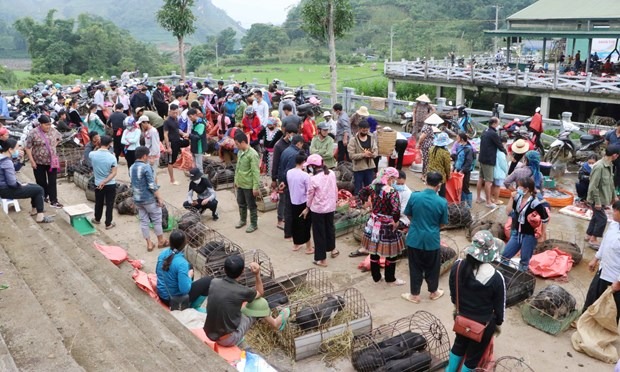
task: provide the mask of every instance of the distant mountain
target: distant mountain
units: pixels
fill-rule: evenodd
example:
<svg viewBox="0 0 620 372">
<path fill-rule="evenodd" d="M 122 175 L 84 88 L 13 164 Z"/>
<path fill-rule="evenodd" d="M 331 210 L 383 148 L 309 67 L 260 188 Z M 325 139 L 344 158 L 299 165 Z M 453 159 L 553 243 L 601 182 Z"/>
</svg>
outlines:
<svg viewBox="0 0 620 372">
<path fill-rule="evenodd" d="M 162 4 L 163 0 L 110 0 L 104 1 L 82 0 L 31 0 L 16 2 L 8 0 L 0 0 L 0 42 L 5 45 L 0 45 L 0 49 L 7 48 L 8 37 L 12 34 L 12 23 L 19 18 L 29 16 L 39 20 L 45 17 L 49 9 L 57 9 L 56 18 L 75 18 L 82 13 L 90 13 L 110 20 L 120 27 L 128 30 L 133 36 L 142 41 L 151 42 L 160 46 L 175 45 L 176 41 L 170 34 L 159 26 L 155 19 L 155 14 Z M 195 10 L 197 31 L 185 41 L 194 44 L 204 43 L 207 36 L 215 35 L 224 29 L 230 27 L 237 32 L 236 38 L 239 39 L 246 33 L 240 24 L 229 17 L 226 12 L 214 6 L 210 0 L 196 0 Z"/>
</svg>

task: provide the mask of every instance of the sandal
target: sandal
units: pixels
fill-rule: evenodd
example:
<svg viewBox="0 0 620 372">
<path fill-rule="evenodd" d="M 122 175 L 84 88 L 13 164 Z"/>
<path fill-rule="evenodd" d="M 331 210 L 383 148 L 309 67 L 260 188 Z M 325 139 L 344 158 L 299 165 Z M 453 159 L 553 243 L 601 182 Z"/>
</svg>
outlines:
<svg viewBox="0 0 620 372">
<path fill-rule="evenodd" d="M 168 240 L 164 240 L 161 244 L 158 244 L 158 248 L 164 248 L 169 246 L 169 242 Z"/>
<path fill-rule="evenodd" d="M 387 283 L 388 285 L 393 286 L 401 286 L 406 284 L 406 282 L 404 280 L 400 279 L 396 279 L 395 281 Z"/>
<path fill-rule="evenodd" d="M 337 250 L 333 250 L 335 251 L 332 251 L 330 255 L 332 257 L 330 258 L 335 258 L 339 256 L 340 252 Z"/>
<path fill-rule="evenodd" d="M 327 267 L 328 265 L 326 263 L 322 263 L 318 261 L 313 261 L 313 264 L 317 266 L 323 267 Z"/>
<path fill-rule="evenodd" d="M 281 324 L 278 330 L 281 331 L 283 331 L 287 324 L 291 312 L 289 308 L 285 308 L 279 312 L 280 315 L 282 320 Z"/>
<path fill-rule="evenodd" d="M 310 255 L 315 253 L 314 247 L 313 249 L 308 250 L 307 248 L 304 252 L 306 255 Z"/>
<path fill-rule="evenodd" d="M 364 257 L 368 255 L 368 253 L 366 252 L 361 252 L 360 249 L 358 249 L 354 251 L 349 253 L 348 257 L 352 258 L 357 257 Z"/>
<path fill-rule="evenodd" d="M 434 301 L 440 298 L 444 295 L 444 291 L 442 289 L 438 289 L 435 293 L 437 293 L 438 294 L 434 296 L 431 294 L 429 298 Z"/>
<path fill-rule="evenodd" d="M 301 249 L 303 245 L 295 246 L 294 244 L 294 248 L 293 246 L 292 251 L 296 252 L 300 250 Z"/>
<path fill-rule="evenodd" d="M 412 299 L 410 293 L 402 293 L 401 296 L 401 298 L 407 301 L 415 304 L 419 304 L 421 302 L 420 300 Z"/>
<path fill-rule="evenodd" d="M 46 216 L 40 221 L 35 221 L 38 223 L 51 223 L 55 220 L 50 216 Z"/>
</svg>

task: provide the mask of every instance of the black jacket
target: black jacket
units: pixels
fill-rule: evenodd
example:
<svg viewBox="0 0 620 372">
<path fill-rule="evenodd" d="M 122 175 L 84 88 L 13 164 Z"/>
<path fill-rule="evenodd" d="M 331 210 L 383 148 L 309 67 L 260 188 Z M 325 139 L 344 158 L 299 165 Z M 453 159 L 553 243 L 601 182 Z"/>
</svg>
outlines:
<svg viewBox="0 0 620 372">
<path fill-rule="evenodd" d="M 481 137 L 480 146 L 480 150 L 479 154 L 478 159 L 481 164 L 492 165 L 496 165 L 497 149 L 505 153 L 506 153 L 496 129 L 489 126 L 483 133 Z"/>
<path fill-rule="evenodd" d="M 163 117 L 167 116 L 168 110 L 168 104 L 165 100 L 165 98 L 164 93 L 159 89 L 157 89 L 153 92 L 152 97 L 153 103 L 159 115 Z"/>
<path fill-rule="evenodd" d="M 459 314 L 481 323 L 486 323 L 493 319 L 497 325 L 501 325 L 504 320 L 506 292 L 504 279 L 502 275 L 499 271 L 495 270 L 495 272 L 489 280 L 484 285 L 473 277 L 463 282 L 459 277 Z M 456 305 L 456 272 L 460 263 L 466 264 L 464 260 L 459 260 L 454 263 L 451 269 L 449 280 L 449 284 L 452 303 Z M 462 266 L 459 275 L 463 274 L 463 268 Z"/>
<path fill-rule="evenodd" d="M 279 164 L 280 162 L 281 155 L 284 150 L 289 147 L 290 143 L 286 137 L 283 137 L 275 144 L 274 148 L 272 168 L 272 181 L 278 181 Z M 284 180 L 279 180 L 280 182 Z"/>
</svg>

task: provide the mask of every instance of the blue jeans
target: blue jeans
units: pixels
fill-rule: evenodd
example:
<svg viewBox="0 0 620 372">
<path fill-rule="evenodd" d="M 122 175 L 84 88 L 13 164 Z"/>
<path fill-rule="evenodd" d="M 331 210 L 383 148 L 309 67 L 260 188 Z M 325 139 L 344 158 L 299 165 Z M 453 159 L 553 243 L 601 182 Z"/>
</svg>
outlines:
<svg viewBox="0 0 620 372">
<path fill-rule="evenodd" d="M 518 234 L 511 234 L 510 239 L 507 244 L 502 255 L 504 259 L 510 259 L 516 255 L 521 250 L 521 257 L 519 269 L 522 271 L 528 270 L 527 269 L 534 250 L 537 244 L 537 240 L 535 236 L 517 233 Z"/>
<path fill-rule="evenodd" d="M 371 184 L 374 179 L 375 175 L 374 169 L 368 169 L 366 170 L 353 172 L 354 180 L 354 184 L 355 190 L 354 194 L 357 195 L 362 188 Z"/>
</svg>

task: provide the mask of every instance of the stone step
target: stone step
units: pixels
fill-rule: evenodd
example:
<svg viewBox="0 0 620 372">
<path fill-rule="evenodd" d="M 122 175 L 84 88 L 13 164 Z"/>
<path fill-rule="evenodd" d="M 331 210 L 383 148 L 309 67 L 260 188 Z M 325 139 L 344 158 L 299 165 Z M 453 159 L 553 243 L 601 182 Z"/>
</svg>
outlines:
<svg viewBox="0 0 620 372">
<path fill-rule="evenodd" d="M 0 332 L 4 346 L 0 347 L 0 370 L 5 371 L 83 371 L 63 345 L 64 339 L 26 282 L 22 279 L 19 265 L 15 266 L 5 250 L 7 243 L 17 249 L 29 248 L 20 244 L 20 239 L 15 239 L 16 234 L 12 239 L 6 239 L 10 228 L 15 232 L 10 221 L 4 214 L 0 213 L 0 222 L 3 232 L 0 236 L 0 269 L 4 273 L 0 277 L 1 283 L 8 285 L 8 289 L 0 291 Z"/>
</svg>

